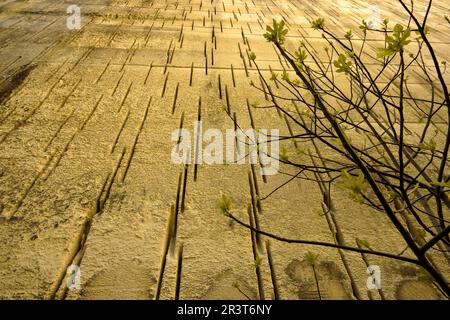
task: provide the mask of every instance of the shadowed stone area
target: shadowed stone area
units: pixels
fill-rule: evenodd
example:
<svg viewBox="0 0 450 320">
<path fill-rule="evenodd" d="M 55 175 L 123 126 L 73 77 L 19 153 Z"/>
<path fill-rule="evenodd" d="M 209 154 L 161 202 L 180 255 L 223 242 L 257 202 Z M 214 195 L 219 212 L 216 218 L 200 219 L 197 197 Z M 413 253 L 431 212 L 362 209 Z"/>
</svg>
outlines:
<svg viewBox="0 0 450 320">
<path fill-rule="evenodd" d="M 279 129 L 282 135 L 289 132 L 283 117 L 257 108 L 249 115 L 250 103 L 268 104 L 266 94 L 251 86 L 249 82 L 261 83 L 250 53 L 255 52 L 262 73 L 269 78 L 272 71 L 281 74 L 287 65 L 263 36 L 272 19 L 285 20 L 289 33 L 286 44 L 294 49 L 302 38 L 317 45 L 317 59 L 323 58 L 321 35 L 310 27 L 310 20 L 323 16 L 336 33 L 343 34 L 350 28 L 360 38 L 358 27 L 362 19 L 371 19 L 378 14 L 393 21 L 404 21 L 405 17 L 396 2 L 351 0 L 332 1 L 210 0 L 98 0 L 88 1 L 12 0 L 0 2 L 0 243 L 0 299 L 174 299 L 178 286 L 181 299 L 257 299 L 263 293 L 265 299 L 274 298 L 274 276 L 282 299 L 319 299 L 313 269 L 302 257 L 311 250 L 319 255 L 316 274 L 322 299 L 354 299 L 355 287 L 364 299 L 381 299 L 376 290 L 369 294 L 367 288 L 367 266 L 360 254 L 321 247 L 283 243 L 271 240 L 271 266 L 265 245 L 253 249 L 251 233 L 218 213 L 217 203 L 222 193 L 231 196 L 233 214 L 248 222 L 247 207 L 251 200 L 248 175 L 252 168 L 248 165 L 199 165 L 194 180 L 194 166 L 185 167 L 171 163 L 171 153 L 175 144 L 170 135 L 182 125 L 193 134 L 195 121 L 201 117 L 204 128 L 233 129 L 234 123 L 223 110 L 230 110 L 245 128 Z M 334 242 L 336 238 L 325 217 L 314 212 L 324 200 L 314 181 L 293 182 L 263 202 L 259 223 L 262 229 L 288 237 Z M 353 202 L 344 192 L 337 191 L 337 219 L 349 244 L 361 233 L 377 249 L 401 253 L 405 245 L 385 216 Z M 369 262 L 381 268 L 383 292 L 388 299 L 440 299 L 441 295 L 425 280 L 421 280 L 417 267 L 370 255 Z M 449 34 L 439 30 L 440 17 L 448 12 L 448 2 L 435 0 L 429 26 L 439 59 L 448 59 Z M 285 174 L 271 176 L 264 182 L 256 165 L 255 181 L 261 195 L 267 195 L 286 180 Z M 73 4 L 80 6 L 81 30 L 67 29 L 67 7 Z M 80 288 L 70 288 L 69 266 L 80 266 Z M 182 192 L 185 196 L 183 210 L 178 210 L 176 235 L 170 226 Z M 371 52 L 384 43 L 379 39 L 370 39 L 368 47 Z M 417 90 L 423 90 L 424 78 L 409 79 Z M 425 9 L 421 2 L 416 10 Z"/>
</svg>

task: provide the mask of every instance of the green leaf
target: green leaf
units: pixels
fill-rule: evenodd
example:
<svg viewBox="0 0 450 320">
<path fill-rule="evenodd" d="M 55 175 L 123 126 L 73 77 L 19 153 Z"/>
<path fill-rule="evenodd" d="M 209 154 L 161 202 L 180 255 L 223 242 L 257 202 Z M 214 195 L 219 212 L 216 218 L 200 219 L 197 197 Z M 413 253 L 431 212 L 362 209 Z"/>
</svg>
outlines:
<svg viewBox="0 0 450 320">
<path fill-rule="evenodd" d="M 270 80 L 275 81 L 277 80 L 278 74 L 272 71 L 271 73 L 271 77 Z"/>
<path fill-rule="evenodd" d="M 261 266 L 262 260 L 259 256 L 257 256 L 254 262 L 255 268 L 257 268 Z"/>
<path fill-rule="evenodd" d="M 390 56 L 395 53 L 395 52 L 388 48 L 379 48 L 377 51 L 377 58 L 381 59 L 386 57 Z"/>
<path fill-rule="evenodd" d="M 432 185 L 444 188 L 450 188 L 450 181 L 448 182 L 433 181 L 432 184 Z"/>
<path fill-rule="evenodd" d="M 289 75 L 285 69 L 282 74 L 282 79 L 287 82 L 291 82 Z"/>
<path fill-rule="evenodd" d="M 428 143 L 426 142 L 421 143 L 419 146 L 420 149 L 424 150 L 428 150 L 432 152 L 435 152 L 437 147 L 437 144 L 435 140 L 433 139 L 431 139 Z"/>
<path fill-rule="evenodd" d="M 367 22 L 364 20 L 362 20 L 362 22 L 360 26 L 359 27 L 360 31 L 361 29 L 365 35 L 367 32 L 368 29 L 369 31 L 369 26 Z"/>
<path fill-rule="evenodd" d="M 349 191 L 350 198 L 358 202 L 362 203 L 364 197 L 362 196 L 369 186 L 365 180 L 364 175 L 361 171 L 358 176 L 354 176 L 350 174 L 344 169 L 341 174 L 340 183 L 338 183 L 338 187 L 345 189 Z"/>
<path fill-rule="evenodd" d="M 282 19 L 279 23 L 274 18 L 273 21 L 272 27 L 267 25 L 266 30 L 266 34 L 265 32 L 264 36 L 267 40 L 267 41 L 276 43 L 280 44 L 284 44 L 285 38 L 289 30 L 285 28 L 285 23 Z"/>
<path fill-rule="evenodd" d="M 259 107 L 259 103 L 257 102 L 253 102 L 249 105 L 253 108 L 258 108 Z"/>
<path fill-rule="evenodd" d="M 384 58 L 392 55 L 399 52 L 403 51 L 404 47 L 408 45 L 412 41 L 409 39 L 412 31 L 408 28 L 405 29 L 401 24 L 396 24 L 393 30 L 392 36 L 387 35 L 386 38 L 387 47 L 378 49 L 377 56 L 379 58 Z"/>
<path fill-rule="evenodd" d="M 358 244 L 362 247 L 364 247 L 370 250 L 372 250 L 368 241 L 366 240 L 361 239 L 357 238 L 356 240 Z"/>
<path fill-rule="evenodd" d="M 351 30 L 350 30 L 345 34 L 345 38 L 349 40 L 353 38 L 353 35 Z"/>
<path fill-rule="evenodd" d="M 324 28 L 324 22 L 325 22 L 324 18 L 319 18 L 317 19 L 313 21 L 312 20 L 311 27 L 315 30 L 323 30 Z"/>
<path fill-rule="evenodd" d="M 254 52 L 250 52 L 249 57 L 249 59 L 253 61 L 256 60 L 256 54 Z"/>
<path fill-rule="evenodd" d="M 319 217 L 323 215 L 323 210 L 320 208 L 312 208 L 311 212 L 316 215 L 319 216 Z"/>
<path fill-rule="evenodd" d="M 227 195 L 222 195 L 217 205 L 222 214 L 228 215 L 229 214 L 230 214 L 232 199 L 226 196 Z"/>
<path fill-rule="evenodd" d="M 340 54 L 337 60 L 336 59 L 333 63 L 336 68 L 336 72 L 340 73 L 345 72 L 343 73 L 347 74 L 350 72 L 352 64 L 351 61 L 347 61 L 347 58 L 345 54 Z"/>
<path fill-rule="evenodd" d="M 312 266 L 314 266 L 316 263 L 318 259 L 319 255 L 317 254 L 315 254 L 309 251 L 305 254 L 304 259 Z"/>
<path fill-rule="evenodd" d="M 425 26 L 424 30 L 423 31 L 424 34 L 427 35 L 430 33 L 430 30 L 428 26 Z M 416 39 L 421 40 L 422 38 L 422 36 L 420 32 L 418 31 L 416 31 L 416 33 L 418 36 L 418 38 Z"/>
<path fill-rule="evenodd" d="M 303 69 L 304 63 L 307 57 L 307 54 L 305 50 L 300 47 L 299 48 L 297 51 L 295 51 L 294 55 L 296 59 L 297 66 L 299 66 L 299 68 Z"/>
<path fill-rule="evenodd" d="M 280 160 L 284 161 L 288 161 L 287 151 L 286 148 L 282 147 L 279 153 L 279 156 Z"/>
</svg>

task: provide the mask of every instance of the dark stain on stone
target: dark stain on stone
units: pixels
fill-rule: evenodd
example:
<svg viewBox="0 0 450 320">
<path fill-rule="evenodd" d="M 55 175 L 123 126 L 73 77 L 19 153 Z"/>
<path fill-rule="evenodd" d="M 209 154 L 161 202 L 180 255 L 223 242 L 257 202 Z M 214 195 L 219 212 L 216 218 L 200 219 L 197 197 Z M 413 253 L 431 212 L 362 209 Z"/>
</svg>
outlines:
<svg viewBox="0 0 450 320">
<path fill-rule="evenodd" d="M 398 300 L 438 300 L 443 298 L 432 285 L 429 281 L 415 280 L 402 280 L 396 288 L 395 297 Z"/>
<path fill-rule="evenodd" d="M 407 278 L 414 278 L 420 275 L 418 270 L 417 267 L 405 264 L 394 264 L 396 265 L 391 265 L 384 267 L 388 270 L 385 271 L 392 273 L 395 273 Z"/>
<path fill-rule="evenodd" d="M 404 266 L 399 270 L 401 275 L 407 277 L 414 277 L 418 275 L 418 269 L 416 267 L 410 266 Z"/>
<path fill-rule="evenodd" d="M 4 101 L 8 99 L 12 92 L 26 79 L 29 74 L 36 66 L 35 64 L 27 64 L 20 67 L 11 75 L 6 77 L 6 78 L 0 86 L 0 105 Z"/>
<path fill-rule="evenodd" d="M 335 262 L 331 261 L 320 261 L 316 267 L 319 272 L 318 277 L 322 280 L 328 279 L 329 280 L 344 280 L 345 276 L 343 272 L 339 270 Z M 304 280 L 302 274 L 302 270 L 308 270 L 312 267 L 305 261 L 301 261 L 297 259 L 293 259 L 285 269 L 286 274 L 294 281 L 302 282 Z"/>
<path fill-rule="evenodd" d="M 335 262 L 329 261 L 319 261 L 315 266 L 316 275 L 319 282 L 320 296 L 321 299 L 351 299 L 351 295 L 349 294 L 345 284 L 346 280 L 344 273 L 340 270 Z M 319 299 L 319 296 L 312 266 L 306 261 L 301 261 L 297 259 L 293 259 L 285 269 L 286 273 L 293 282 L 298 288 L 297 296 L 301 299 Z"/>
</svg>

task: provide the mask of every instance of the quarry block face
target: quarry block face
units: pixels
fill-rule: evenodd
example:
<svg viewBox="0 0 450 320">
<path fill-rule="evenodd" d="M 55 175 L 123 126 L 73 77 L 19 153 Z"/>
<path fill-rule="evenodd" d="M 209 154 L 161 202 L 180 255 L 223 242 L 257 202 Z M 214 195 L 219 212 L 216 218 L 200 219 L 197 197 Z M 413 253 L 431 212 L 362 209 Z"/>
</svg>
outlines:
<svg viewBox="0 0 450 320">
<path fill-rule="evenodd" d="M 387 135 L 382 126 L 406 124 L 405 147 L 405 194 L 412 195 L 426 188 L 433 196 L 416 196 L 420 219 L 406 212 L 411 204 L 399 201 L 401 184 L 396 179 L 392 190 L 381 188 L 399 222 L 419 249 L 448 227 L 448 163 L 440 170 L 438 159 L 443 157 L 449 121 L 441 82 L 450 81 L 446 63 L 449 59 L 448 2 L 436 0 L 428 14 L 427 29 L 442 76 L 425 77 L 421 63 L 434 73 L 433 58 L 425 48 L 416 65 L 407 66 L 408 77 L 401 79 L 400 52 L 408 63 L 409 55 L 420 46 L 421 37 L 411 25 L 410 43 L 397 53 L 391 44 L 402 45 L 401 36 L 407 35 L 407 14 L 399 1 L 175 0 L 11 1 L 0 2 L 0 243 L 0 299 L 225 299 L 241 300 L 362 299 L 446 299 L 445 293 L 430 281 L 429 270 L 407 260 L 417 258 L 389 215 L 383 212 L 372 188 L 366 172 L 337 164 L 352 158 L 352 153 L 334 155 L 353 146 L 356 153 L 378 136 L 366 134 L 371 128 Z M 357 76 L 379 71 L 381 62 L 393 59 L 376 81 L 376 88 L 361 80 L 361 87 L 339 93 L 351 100 L 360 97 L 360 105 L 371 105 L 358 115 L 327 130 L 317 130 L 324 122 L 339 118 L 348 106 L 324 99 L 333 110 L 326 118 L 317 101 L 337 88 L 326 84 L 316 95 L 303 92 L 309 86 L 297 76 L 311 65 L 323 65 L 324 76 L 333 73 L 336 86 L 346 83 L 359 63 L 355 57 L 361 49 L 367 69 Z M 217 312 L 252 315 L 270 313 L 270 307 L 247 303 L 222 310 L 184 305 L 177 312 L 207 318 Z M 389 92 L 397 108 L 399 94 L 414 94 L 418 99 L 405 99 L 405 114 L 372 122 L 370 115 L 396 108 L 378 103 L 376 98 L 391 81 L 395 90 Z M 449 279 L 448 246 L 443 235 L 424 256 L 443 278 Z M 351 53 L 341 57 L 322 35 L 320 18 L 331 33 L 339 35 L 332 43 L 353 41 Z M 397 160 L 398 146 L 379 144 L 367 159 L 388 159 L 391 150 Z M 381 171 L 397 179 L 395 160 L 370 173 L 379 185 Z M 423 18 L 429 1 L 417 1 L 417 15 Z M 383 31 L 387 18 L 391 29 L 398 23 L 406 28 L 391 32 Z M 324 136 L 317 145 L 305 140 L 313 134 Z M 314 104 L 321 116 L 315 118 L 306 106 Z M 276 21 L 284 21 L 279 30 L 270 30 Z M 430 163 L 418 159 L 423 154 L 431 156 Z M 444 203 L 435 215 L 436 199 Z M 362 130 L 346 130 L 358 122 Z M 387 252 L 399 259 L 369 252 Z M 331 140 L 341 128 L 342 139 Z M 364 26 L 378 31 L 365 35 Z M 442 178 L 422 178 L 422 173 Z M 430 128 L 421 140 L 421 134 L 426 126 Z M 293 54 L 283 56 L 283 47 Z M 426 104 L 432 94 L 436 102 Z M 364 92 L 373 95 L 364 101 Z"/>
</svg>

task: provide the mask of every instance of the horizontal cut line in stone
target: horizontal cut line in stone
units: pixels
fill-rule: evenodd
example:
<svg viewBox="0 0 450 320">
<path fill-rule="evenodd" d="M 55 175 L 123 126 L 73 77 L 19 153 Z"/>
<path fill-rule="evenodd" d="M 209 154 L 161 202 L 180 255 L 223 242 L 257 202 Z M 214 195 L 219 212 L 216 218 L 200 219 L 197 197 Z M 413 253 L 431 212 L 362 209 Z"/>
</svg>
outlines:
<svg viewBox="0 0 450 320">
<path fill-rule="evenodd" d="M 286 40 L 293 39 L 323 39 L 322 36 L 316 35 L 305 35 L 307 36 L 301 34 L 297 35 L 291 32 L 300 32 L 295 29 L 300 26 L 304 30 L 312 30 L 314 29 L 307 24 L 304 25 L 298 24 L 293 26 L 290 30 L 291 34 L 286 36 Z M 195 32 L 204 33 L 210 35 L 214 25 L 204 27 L 200 25 L 194 25 L 195 30 L 189 30 L 184 33 L 189 34 L 197 33 Z M 232 28 L 222 27 L 224 35 L 235 35 L 241 37 L 241 25 L 237 25 Z M 171 28 L 158 29 L 157 27 L 152 28 L 152 32 L 157 31 L 164 33 L 172 32 L 178 34 L 180 25 L 175 27 Z M 383 39 L 368 38 L 364 40 L 361 38 L 356 38 L 352 38 L 352 42 L 379 42 L 382 44 L 384 43 Z M 255 32 L 244 35 L 248 38 L 260 38 L 264 41 L 263 35 L 267 32 Z M 436 36 L 433 40 L 433 44 L 449 44 L 449 41 L 439 41 Z M 110 49 L 115 47 L 107 46 L 99 46 L 98 49 Z M 131 48 L 116 48 L 115 49 L 128 50 Z M 228 30 L 232 30 L 237 32 L 225 32 Z M 272 21 L 269 21 L 265 24 L 270 25 Z M 143 32 L 148 30 L 144 29 L 144 30 L 135 32 Z M 339 40 L 346 40 L 343 36 Z M 127 29 L 132 26 L 126 25 Z M 205 29 L 200 32 L 199 28 L 200 29 Z"/>
<path fill-rule="evenodd" d="M 149 68 L 149 64 L 130 63 L 126 63 L 124 67 L 138 67 Z M 258 59 L 257 57 L 256 62 L 259 63 L 263 62 L 264 63 L 279 63 L 279 59 Z M 95 66 L 101 67 L 106 65 L 104 64 L 88 62 L 84 62 L 83 64 L 90 67 Z M 167 68 L 191 68 L 191 64 L 185 66 L 175 65 L 167 65 Z M 209 66 L 209 68 L 214 69 L 229 70 L 231 67 Z M 38 64 L 45 64 L 50 65 L 55 64 L 59 64 L 59 62 L 42 61 Z M 152 67 L 156 67 L 165 68 L 166 64 L 165 63 L 159 64 L 155 64 L 153 63 Z M 121 67 L 124 63 L 110 63 L 109 66 L 116 66 Z M 365 65 L 372 66 L 380 66 L 376 63 L 368 63 Z M 202 63 L 202 67 L 193 67 L 195 68 L 204 69 L 203 62 L 199 60 L 198 63 Z M 273 71 L 284 71 L 283 67 L 278 69 L 273 68 Z M 243 67 L 241 68 L 233 66 L 235 70 L 245 70 Z M 265 71 L 270 71 L 270 68 L 260 68 L 260 70 Z M 326 63 L 328 61 L 326 60 L 321 61 L 319 59 L 318 61 Z"/>
</svg>

